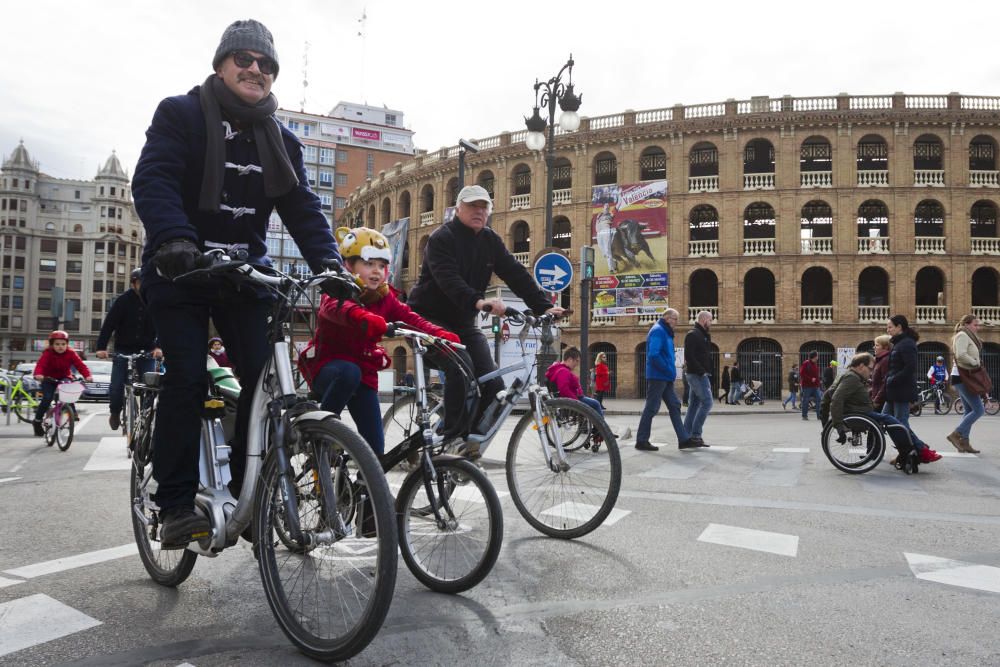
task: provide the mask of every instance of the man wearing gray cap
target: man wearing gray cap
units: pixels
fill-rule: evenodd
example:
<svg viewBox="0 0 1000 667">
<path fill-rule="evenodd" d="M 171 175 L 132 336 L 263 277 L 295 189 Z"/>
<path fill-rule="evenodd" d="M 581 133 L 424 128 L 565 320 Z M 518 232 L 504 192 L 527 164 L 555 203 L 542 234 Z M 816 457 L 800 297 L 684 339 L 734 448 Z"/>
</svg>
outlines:
<svg viewBox="0 0 1000 667">
<path fill-rule="evenodd" d="M 495 272 L 534 313 L 564 314 L 562 307 L 554 307 L 529 273 L 506 248 L 501 238 L 487 223 L 492 210 L 490 194 L 481 186 L 471 184 L 458 193 L 455 218 L 439 228 L 429 237 L 417 283 L 410 292 L 408 305 L 423 317 L 457 334 L 465 344 L 477 377 L 496 370 L 488 342 L 476 324 L 477 313 L 488 306 L 493 314 L 502 316 L 506 308 L 501 298 L 486 298 L 485 292 Z M 445 395 L 445 422 L 449 427 L 460 412 L 465 390 L 459 377 L 452 381 L 446 368 Z M 504 384 L 500 377 L 481 387 L 480 411 L 487 407 Z"/>
<path fill-rule="evenodd" d="M 236 290 L 226 283 L 193 286 L 172 280 L 198 266 L 204 252 L 217 247 L 256 263 L 270 264 L 265 240 L 270 213 L 276 209 L 313 271 L 321 271 L 326 259 L 339 259 L 336 243 L 317 196 L 309 189 L 299 140 L 273 117 L 278 103 L 270 91 L 279 67 L 272 35 L 265 26 L 253 19 L 237 21 L 226 28 L 212 60 L 213 73 L 185 95 L 164 98 L 154 114 L 133 180 L 134 203 L 145 227 L 147 239 L 143 255 L 142 288 L 167 362 L 154 433 L 153 475 L 159 485 L 155 495 L 162 523 L 161 549 L 178 549 L 208 533 L 208 520 L 193 508 L 199 481 L 200 414 L 206 390 L 206 345 L 209 316 L 227 343 L 227 351 L 245 388 L 254 387 L 269 352 L 266 323 L 271 311 L 270 299 L 252 289 Z M 240 395 L 231 461 L 231 491 L 238 496 L 243 477 L 251 391 Z"/>
</svg>

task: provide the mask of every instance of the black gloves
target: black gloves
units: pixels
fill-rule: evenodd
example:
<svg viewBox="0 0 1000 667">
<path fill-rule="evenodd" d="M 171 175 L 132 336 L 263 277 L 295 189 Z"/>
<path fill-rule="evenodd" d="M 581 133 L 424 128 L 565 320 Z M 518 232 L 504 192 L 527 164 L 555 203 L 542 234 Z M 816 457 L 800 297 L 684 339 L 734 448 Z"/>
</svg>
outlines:
<svg viewBox="0 0 1000 667">
<path fill-rule="evenodd" d="M 836 426 L 836 430 L 838 435 L 837 442 L 842 444 L 846 442 L 847 438 L 847 434 L 845 429 L 842 425 L 837 427 Z"/>
<path fill-rule="evenodd" d="M 151 260 L 160 276 L 172 280 L 181 275 L 189 272 L 198 267 L 198 262 L 202 255 L 196 244 L 190 240 L 181 238 L 168 241 L 161 245 Z"/>
</svg>

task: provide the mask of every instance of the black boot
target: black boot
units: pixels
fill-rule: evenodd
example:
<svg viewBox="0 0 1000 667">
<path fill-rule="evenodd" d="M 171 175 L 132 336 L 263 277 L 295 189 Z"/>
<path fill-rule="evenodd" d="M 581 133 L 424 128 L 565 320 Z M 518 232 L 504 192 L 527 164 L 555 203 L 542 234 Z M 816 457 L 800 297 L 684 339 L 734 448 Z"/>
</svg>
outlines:
<svg viewBox="0 0 1000 667">
<path fill-rule="evenodd" d="M 44 436 L 45 434 L 41 421 L 36 419 L 32 421 L 34 431 L 34 435 L 40 437 Z"/>
</svg>

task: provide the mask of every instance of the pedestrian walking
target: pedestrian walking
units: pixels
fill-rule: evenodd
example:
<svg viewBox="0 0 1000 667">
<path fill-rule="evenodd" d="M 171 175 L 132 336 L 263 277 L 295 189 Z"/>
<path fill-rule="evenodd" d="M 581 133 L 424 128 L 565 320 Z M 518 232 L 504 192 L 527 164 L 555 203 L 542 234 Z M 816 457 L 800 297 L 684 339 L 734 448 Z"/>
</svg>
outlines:
<svg viewBox="0 0 1000 667">
<path fill-rule="evenodd" d="M 909 327 L 907 318 L 900 314 L 892 316 L 887 324 L 886 332 L 892 337 L 891 341 L 893 346 L 889 356 L 885 387 L 886 402 L 883 412 L 893 415 L 899 422 L 909 427 L 909 407 L 911 402 L 917 399 L 919 393 L 916 380 L 918 369 L 918 357 L 916 344 L 920 334 Z M 920 441 L 916 445 L 920 451 L 921 463 L 928 463 L 941 459 L 941 455 Z"/>
<path fill-rule="evenodd" d="M 810 401 L 814 401 L 817 420 L 820 418 L 820 405 L 821 401 L 820 386 L 820 374 L 817 362 L 818 352 L 814 350 L 809 352 L 808 358 L 802 363 L 799 369 L 801 392 L 800 398 L 801 406 L 801 416 L 803 420 L 808 420 L 808 413 Z"/>
<path fill-rule="evenodd" d="M 720 384 L 720 392 L 718 397 L 719 403 L 724 402 L 728 403 L 728 398 L 730 390 L 730 372 L 729 367 L 727 364 L 723 369 Z"/>
<path fill-rule="evenodd" d="M 891 337 L 886 333 L 875 338 L 874 342 L 875 348 L 875 366 L 871 376 L 871 385 L 869 393 L 876 410 L 882 411 L 885 404 L 885 381 L 888 370 L 888 364 L 889 354 L 892 348 Z"/>
<path fill-rule="evenodd" d="M 823 391 L 828 390 L 833 384 L 837 376 L 837 372 L 838 362 L 835 360 L 831 360 L 828 365 L 823 371 L 822 378 L 822 387 Z"/>
<path fill-rule="evenodd" d="M 738 404 L 739 400 L 742 396 L 742 376 L 739 362 L 737 359 L 730 370 L 730 390 L 727 402 L 730 404 Z"/>
<path fill-rule="evenodd" d="M 687 408 L 689 401 L 690 388 L 687 376 L 686 364 L 682 364 L 681 373 L 680 373 L 682 381 L 682 406 Z"/>
<path fill-rule="evenodd" d="M 787 404 L 791 402 L 793 410 L 797 409 L 797 397 L 799 389 L 799 376 L 797 368 L 793 368 L 789 373 L 787 378 L 789 395 L 782 403 L 783 409 L 786 409 Z"/>
<path fill-rule="evenodd" d="M 983 416 L 985 411 L 981 395 L 992 391 L 992 386 L 989 376 L 982 368 L 982 343 L 978 336 L 980 321 L 975 315 L 967 314 L 957 323 L 952 341 L 952 350 L 958 370 L 958 376 L 953 378 L 960 396 L 965 406 L 965 415 L 954 431 L 946 437 L 959 451 L 970 453 L 980 452 L 971 445 L 971 428 Z"/>
<path fill-rule="evenodd" d="M 595 397 L 603 409 L 604 405 L 603 402 L 604 398 L 611 390 L 610 372 L 605 353 L 600 351 L 596 356 L 594 369 L 595 389 Z"/>
<path fill-rule="evenodd" d="M 681 417 L 681 405 L 674 389 L 676 377 L 674 334 L 673 327 L 677 326 L 679 315 L 677 310 L 668 307 L 657 322 L 652 326 L 647 335 L 646 376 L 646 402 L 639 422 L 635 448 L 642 451 L 656 451 L 660 449 L 649 442 L 653 416 L 657 414 L 661 401 L 666 404 L 674 431 L 677 437 L 679 449 L 695 448 L 700 446 L 692 441 Z"/>
<path fill-rule="evenodd" d="M 695 324 L 685 337 L 684 346 L 685 370 L 689 395 L 689 409 L 685 417 L 684 425 L 692 440 L 700 445 L 704 442 L 702 436 L 704 424 L 713 406 L 711 383 L 712 368 L 710 328 L 713 316 L 711 312 L 704 310 L 697 314 Z"/>
</svg>

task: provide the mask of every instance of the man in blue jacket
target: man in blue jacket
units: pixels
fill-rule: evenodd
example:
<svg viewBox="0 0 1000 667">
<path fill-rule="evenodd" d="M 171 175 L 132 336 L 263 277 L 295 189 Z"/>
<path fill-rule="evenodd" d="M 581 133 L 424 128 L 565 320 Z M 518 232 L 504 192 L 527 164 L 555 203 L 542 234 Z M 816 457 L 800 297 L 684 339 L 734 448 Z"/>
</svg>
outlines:
<svg viewBox="0 0 1000 667">
<path fill-rule="evenodd" d="M 676 376 L 674 330 L 679 320 L 679 313 L 675 309 L 667 308 L 660 319 L 650 329 L 647 336 L 646 363 L 646 402 L 640 419 L 636 439 L 636 449 L 644 451 L 656 451 L 660 449 L 649 442 L 653 416 L 657 414 L 661 401 L 666 404 L 678 442 L 679 449 L 687 449 L 707 446 L 692 439 L 681 417 L 681 405 L 673 387 Z"/>
<path fill-rule="evenodd" d="M 208 520 L 193 509 L 199 481 L 199 439 L 201 407 L 206 391 L 206 349 L 209 316 L 227 343 L 227 351 L 245 388 L 253 388 L 269 353 L 266 323 L 272 308 L 267 294 L 246 288 L 237 291 L 226 283 L 192 286 L 171 281 L 198 266 L 203 252 L 216 247 L 253 262 L 268 264 L 266 234 L 270 214 L 275 208 L 313 271 L 321 271 L 326 259 L 339 259 L 335 240 L 317 197 L 309 188 L 299 140 L 276 120 L 277 101 L 270 91 L 279 66 L 271 32 L 256 20 L 244 20 L 227 26 L 212 61 L 213 74 L 187 94 L 163 99 L 154 114 L 133 180 L 134 202 L 148 235 L 143 255 L 143 289 L 167 363 L 154 434 L 153 474 L 158 484 L 155 500 L 161 510 L 161 549 L 177 549 L 209 533 Z M 251 390 L 240 396 L 231 462 L 232 490 L 237 495 L 243 480 Z"/>
</svg>

